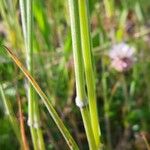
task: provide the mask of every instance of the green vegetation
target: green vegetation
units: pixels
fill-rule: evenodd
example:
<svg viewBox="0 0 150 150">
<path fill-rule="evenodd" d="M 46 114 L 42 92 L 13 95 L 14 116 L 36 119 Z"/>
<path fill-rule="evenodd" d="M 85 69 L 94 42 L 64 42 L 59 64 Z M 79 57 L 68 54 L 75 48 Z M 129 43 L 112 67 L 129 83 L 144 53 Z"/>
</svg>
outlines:
<svg viewBox="0 0 150 150">
<path fill-rule="evenodd" d="M 15 150 L 20 149 L 27 150 L 31 149 L 38 150 L 65 150 L 69 149 L 78 150 L 78 149 L 85 150 L 150 150 L 150 82 L 150 1 L 146 0 L 63 0 L 0 0 L 0 149 L 5 150 Z"/>
</svg>

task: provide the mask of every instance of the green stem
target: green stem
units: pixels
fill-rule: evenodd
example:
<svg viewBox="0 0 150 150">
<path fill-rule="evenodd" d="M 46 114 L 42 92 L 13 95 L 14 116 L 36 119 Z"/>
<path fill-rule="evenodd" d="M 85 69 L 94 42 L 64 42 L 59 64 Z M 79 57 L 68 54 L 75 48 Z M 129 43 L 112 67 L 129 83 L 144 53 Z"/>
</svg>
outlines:
<svg viewBox="0 0 150 150">
<path fill-rule="evenodd" d="M 17 122 L 17 119 L 16 119 L 13 111 L 11 105 L 12 104 L 8 101 L 7 100 L 5 96 L 3 88 L 1 84 L 0 85 L 0 93 L 3 101 L 6 114 L 7 115 L 8 115 L 10 123 L 11 123 L 13 129 L 15 134 L 16 134 L 17 138 L 20 143 L 20 145 L 22 145 L 21 136 L 20 132 L 18 131 L 20 131 L 19 126 Z"/>
<path fill-rule="evenodd" d="M 83 54 L 84 64 L 86 79 L 88 95 L 89 102 L 90 114 L 91 122 L 94 135 L 96 143 L 97 148 L 101 147 L 100 146 L 100 131 L 98 118 L 98 114 L 96 100 L 95 84 L 94 77 L 94 72 L 92 64 L 92 59 L 91 52 L 92 54 L 91 47 L 90 31 L 89 28 L 89 22 L 88 15 L 89 17 L 88 10 L 88 4 L 87 0 L 78 0 L 79 8 L 80 23 L 81 31 L 81 38 L 82 50 Z"/>
<path fill-rule="evenodd" d="M 32 20 L 33 13 L 32 12 L 32 0 L 28 0 L 25 2 L 24 0 L 20 0 L 20 8 L 21 12 L 22 28 L 24 37 L 24 41 L 26 50 L 26 56 L 27 60 L 26 61 L 27 67 L 30 73 L 33 75 L 33 48 L 32 43 L 33 39 L 32 28 L 33 21 Z M 38 117 L 37 116 L 39 112 L 37 104 L 37 102 L 35 102 L 35 95 L 34 90 L 31 84 L 28 83 L 28 110 L 29 116 L 28 116 L 30 127 L 31 134 L 34 147 L 35 150 L 38 148 L 41 150 L 43 150 L 45 149 L 44 142 L 41 129 L 39 128 L 37 129 L 33 126 L 39 122 L 39 119 Z M 35 118 L 38 118 L 35 123 L 34 120 Z"/>
<path fill-rule="evenodd" d="M 126 81 L 125 76 L 123 73 L 121 76 L 122 84 L 122 88 L 124 96 L 124 115 L 123 113 L 124 121 L 124 127 L 128 128 L 129 124 L 127 117 L 130 110 L 130 104 L 128 92 L 128 89 Z"/>
<path fill-rule="evenodd" d="M 79 17 L 78 6 L 78 2 L 74 0 L 68 0 L 69 6 L 70 15 L 71 27 L 72 38 L 73 46 L 73 53 L 74 57 L 75 71 L 76 87 L 77 91 L 77 97 L 82 103 L 82 101 L 87 99 L 86 96 L 85 87 L 84 70 L 82 56 L 81 46 L 80 29 Z M 86 133 L 90 149 L 93 150 L 97 149 L 96 148 L 96 145 L 92 128 L 90 120 L 89 111 L 88 106 L 81 108 L 80 109 L 82 116 Z"/>
<path fill-rule="evenodd" d="M 26 33 L 27 39 L 25 39 L 27 57 L 26 58 L 27 67 L 29 71 L 31 74 L 32 76 L 33 74 L 33 44 L 32 46 L 33 42 L 32 25 L 33 24 L 32 13 L 32 0 L 27 0 L 26 3 L 26 9 L 27 17 L 26 22 L 27 20 L 26 27 Z M 28 96 L 28 121 L 30 128 L 30 130 L 31 134 L 34 147 L 35 150 L 38 148 L 37 136 L 36 129 L 34 127 L 34 113 L 37 113 L 35 112 L 34 111 L 34 102 L 35 104 L 34 95 L 34 90 L 30 83 L 28 83 L 28 90 L 27 88 Z"/>
<path fill-rule="evenodd" d="M 107 76 L 108 76 L 106 71 L 105 70 L 104 59 L 102 62 L 103 73 L 102 74 L 102 84 L 103 92 L 104 106 L 105 123 L 106 129 L 106 135 L 108 147 L 109 150 L 112 150 L 112 146 L 111 142 L 112 144 L 111 137 L 110 122 L 109 117 L 109 109 L 110 105 L 108 99 L 109 101 L 108 97 L 108 93 L 107 80 Z"/>
<path fill-rule="evenodd" d="M 37 139 L 39 147 L 39 150 L 45 150 L 45 146 L 42 132 L 41 127 L 40 116 L 39 109 L 37 101 L 35 101 L 34 106 L 34 127 L 36 128 L 37 134 Z M 36 97 L 35 98 L 36 100 Z"/>
<path fill-rule="evenodd" d="M 26 4 L 24 0 L 19 0 L 20 9 L 21 13 L 21 17 L 22 27 L 23 33 L 25 44 L 26 46 L 27 44 L 27 33 L 26 20 Z"/>
</svg>

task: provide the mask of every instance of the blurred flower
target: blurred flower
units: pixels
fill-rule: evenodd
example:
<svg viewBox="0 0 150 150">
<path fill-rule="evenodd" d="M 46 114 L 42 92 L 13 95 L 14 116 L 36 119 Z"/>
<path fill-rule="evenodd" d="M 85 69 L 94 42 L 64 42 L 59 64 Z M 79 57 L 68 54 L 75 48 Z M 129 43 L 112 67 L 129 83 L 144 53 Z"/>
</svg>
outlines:
<svg viewBox="0 0 150 150">
<path fill-rule="evenodd" d="M 113 68 L 118 71 L 121 72 L 127 71 L 128 70 L 132 67 L 135 60 L 135 50 L 132 46 L 131 48 L 128 44 L 121 42 L 123 43 L 116 44 L 112 47 L 109 53 L 109 57 L 111 58 L 111 64 L 112 68 Z"/>
</svg>

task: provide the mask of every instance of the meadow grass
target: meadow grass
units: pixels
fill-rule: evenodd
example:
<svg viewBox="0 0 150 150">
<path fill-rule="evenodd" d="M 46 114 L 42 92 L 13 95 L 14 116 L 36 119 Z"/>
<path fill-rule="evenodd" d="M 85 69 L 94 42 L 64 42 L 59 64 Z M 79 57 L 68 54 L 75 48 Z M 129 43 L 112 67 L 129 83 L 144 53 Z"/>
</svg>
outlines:
<svg viewBox="0 0 150 150">
<path fill-rule="evenodd" d="M 150 47 L 149 43 L 150 39 L 149 14 L 150 2 L 146 0 L 125 1 L 117 0 L 60 0 L 46 0 L 0 0 L 0 89 L 0 148 L 7 149 L 11 149 L 10 145 L 14 144 L 14 149 L 56 149 L 89 149 L 94 150 L 98 149 L 115 150 L 126 149 L 130 150 L 137 149 L 142 150 L 149 149 L 149 135 L 150 129 L 149 125 L 150 103 L 149 84 L 150 80 L 149 76 L 150 72 L 149 51 Z M 115 57 L 110 57 L 110 53 L 118 44 L 123 45 L 122 43 L 135 48 L 134 56 L 124 53 L 125 46 L 120 47 L 120 53 L 114 49 Z M 18 114 L 23 116 L 18 120 Z M 21 104 L 18 103 L 18 94 L 20 100 Z M 7 56 L 8 52 L 11 59 Z"/>
</svg>

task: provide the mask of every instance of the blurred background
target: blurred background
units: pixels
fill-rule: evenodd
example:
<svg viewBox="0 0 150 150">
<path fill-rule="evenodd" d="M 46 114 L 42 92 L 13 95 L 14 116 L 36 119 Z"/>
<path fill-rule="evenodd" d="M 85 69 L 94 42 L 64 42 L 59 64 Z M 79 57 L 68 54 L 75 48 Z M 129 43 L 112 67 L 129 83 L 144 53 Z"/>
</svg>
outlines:
<svg viewBox="0 0 150 150">
<path fill-rule="evenodd" d="M 150 142 L 150 53 L 150 0 L 113 0 L 109 1 L 105 0 L 89 0 L 91 32 L 93 49 L 93 59 L 95 72 L 97 100 L 104 149 L 117 150 L 148 150 L 148 146 Z M 64 0 L 33 0 L 34 38 L 33 44 L 34 50 L 34 77 L 49 98 L 64 122 L 69 129 L 81 149 L 85 150 L 89 149 L 79 109 L 75 105 L 74 99 L 76 95 L 75 84 L 70 25 L 68 5 L 68 1 Z M 26 138 L 32 150 L 32 145 L 30 133 L 27 123 L 28 115 L 27 116 L 28 106 L 25 85 L 25 78 L 23 74 L 13 62 L 6 52 L 0 49 L 0 82 L 3 87 L 2 91 L 12 108 L 19 123 L 19 111 L 18 98 L 21 103 Z M 21 61 L 25 64 L 26 57 L 21 26 L 21 20 L 18 0 L 0 0 L 0 43 L 6 45 L 12 49 Z M 42 129 L 47 150 L 66 150 L 68 147 L 53 121 L 47 111 L 40 98 L 36 96 L 37 101 L 40 109 L 40 119 L 42 123 Z M 136 60 L 131 69 L 125 72 L 119 72 L 111 67 L 111 60 L 108 54 L 114 44 L 125 42 L 129 45 L 135 48 L 135 56 Z M 9 121 L 1 96 L 0 99 L 0 150 L 14 150 L 19 149 L 19 144 Z"/>
</svg>

